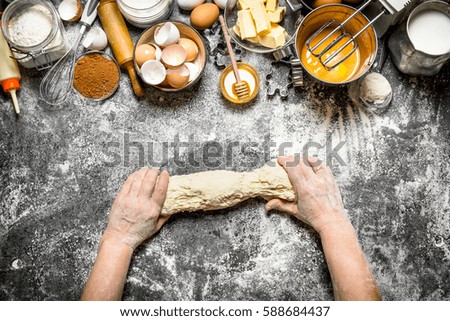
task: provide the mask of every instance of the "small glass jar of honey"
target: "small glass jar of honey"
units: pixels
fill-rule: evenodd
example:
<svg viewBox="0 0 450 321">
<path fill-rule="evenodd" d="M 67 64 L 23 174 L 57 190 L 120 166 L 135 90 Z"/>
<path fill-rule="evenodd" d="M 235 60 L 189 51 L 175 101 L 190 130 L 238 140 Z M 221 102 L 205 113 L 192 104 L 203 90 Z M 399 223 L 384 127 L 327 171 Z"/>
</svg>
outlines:
<svg viewBox="0 0 450 321">
<path fill-rule="evenodd" d="M 255 68 L 245 63 L 241 62 L 237 62 L 240 77 L 242 81 L 248 84 L 250 95 L 242 99 L 237 96 L 234 89 L 234 84 L 236 83 L 236 79 L 233 70 L 232 65 L 230 65 L 223 70 L 220 77 L 220 86 L 222 94 L 224 98 L 233 103 L 238 104 L 244 104 L 249 102 L 254 99 L 257 95 L 259 91 L 260 85 L 260 80 L 259 75 Z"/>
</svg>

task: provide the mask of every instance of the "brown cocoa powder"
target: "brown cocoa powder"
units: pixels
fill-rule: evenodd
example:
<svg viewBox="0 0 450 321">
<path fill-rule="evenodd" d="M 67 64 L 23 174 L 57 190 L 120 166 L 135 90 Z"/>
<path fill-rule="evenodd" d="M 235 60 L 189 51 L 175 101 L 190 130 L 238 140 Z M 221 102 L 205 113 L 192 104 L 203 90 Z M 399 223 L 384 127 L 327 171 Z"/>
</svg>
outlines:
<svg viewBox="0 0 450 321">
<path fill-rule="evenodd" d="M 119 70 L 115 62 L 97 53 L 93 53 L 83 57 L 77 61 L 74 71 L 74 79 L 73 84 L 76 90 L 82 95 L 88 98 L 99 99 L 110 95 L 116 88 L 118 84 L 120 75 Z"/>
</svg>

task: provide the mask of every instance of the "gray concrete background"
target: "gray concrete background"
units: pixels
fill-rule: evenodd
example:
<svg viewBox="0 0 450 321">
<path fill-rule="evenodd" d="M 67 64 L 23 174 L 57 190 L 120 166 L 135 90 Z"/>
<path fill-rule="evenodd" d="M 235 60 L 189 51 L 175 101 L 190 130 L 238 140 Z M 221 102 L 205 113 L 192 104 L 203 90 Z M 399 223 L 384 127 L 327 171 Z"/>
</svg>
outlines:
<svg viewBox="0 0 450 321">
<path fill-rule="evenodd" d="M 401 75 L 388 58 L 383 71 L 394 88 L 394 100 L 388 111 L 381 115 L 374 115 L 350 100 L 346 87 L 325 87 L 307 78 L 304 90 L 289 89 L 288 99 L 266 98 L 267 87 L 287 83 L 287 68 L 275 66 L 275 80 L 267 85 L 263 78 L 271 70 L 270 57 L 242 52 L 241 59 L 257 67 L 263 81 L 261 91 L 255 102 L 243 108 L 237 108 L 222 99 L 218 86 L 219 69 L 210 56 L 203 78 L 194 89 L 178 94 L 165 94 L 149 88 L 144 99 L 138 101 L 133 94 L 127 76 L 123 74 L 118 92 L 104 103 L 91 103 L 73 93 L 68 103 L 58 108 L 50 108 L 38 100 L 38 89 L 43 73 L 23 70 L 22 88 L 19 97 L 23 112 L 19 120 L 14 115 L 9 98 L 3 94 L 0 100 L 0 300 L 77 300 L 90 272 L 113 199 L 126 177 L 143 164 L 168 168 L 172 175 L 219 169 L 246 171 L 259 167 L 277 154 L 276 147 L 264 152 L 269 143 L 293 142 L 292 151 L 300 150 L 305 142 L 312 141 L 325 145 L 327 135 L 332 146 L 345 142 L 339 153 L 346 164 L 330 163 L 341 187 L 346 207 L 385 299 L 390 300 L 450 300 L 450 92 L 450 64 L 446 65 L 438 76 L 426 78 Z M 318 236 L 308 227 L 281 213 L 265 214 L 262 199 L 252 199 L 230 209 L 205 213 L 179 214 L 171 218 L 159 234 L 138 249 L 132 262 L 124 294 L 126 300 L 332 300 L 332 287 Z M 185 142 L 191 134 L 199 145 L 190 150 L 180 149 L 181 160 L 186 161 L 191 157 L 200 157 L 205 142 L 217 142 L 225 146 L 231 142 L 246 143 L 243 153 L 235 152 L 233 157 L 220 158 L 221 164 L 174 165 L 174 149 L 169 147 L 169 159 L 163 160 L 163 142 L 173 142 L 176 135 Z M 124 149 L 124 138 L 144 145 L 144 158 L 140 164 L 138 148 Z M 207 32 L 206 37 L 214 49 L 218 41 L 219 32 Z M 188 15 L 176 12 L 171 17 L 188 22 Z M 77 26 L 67 25 L 68 37 L 72 39 Z M 142 31 L 130 27 L 134 41 Z M 154 152 L 150 153 L 147 143 L 154 143 Z M 112 164 L 117 157 L 121 164 Z"/>
</svg>

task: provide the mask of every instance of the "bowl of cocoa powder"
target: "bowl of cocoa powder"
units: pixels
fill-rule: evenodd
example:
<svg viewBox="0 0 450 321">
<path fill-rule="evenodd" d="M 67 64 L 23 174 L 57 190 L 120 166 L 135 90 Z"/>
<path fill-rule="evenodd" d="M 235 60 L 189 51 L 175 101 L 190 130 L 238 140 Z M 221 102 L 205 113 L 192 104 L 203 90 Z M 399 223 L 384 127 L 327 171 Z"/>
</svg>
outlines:
<svg viewBox="0 0 450 321">
<path fill-rule="evenodd" d="M 109 98 L 116 92 L 120 82 L 120 68 L 116 60 L 110 55 L 101 51 L 88 51 L 77 58 L 74 68 L 73 81 L 73 86 L 80 95 L 90 100 L 99 101 Z"/>
</svg>

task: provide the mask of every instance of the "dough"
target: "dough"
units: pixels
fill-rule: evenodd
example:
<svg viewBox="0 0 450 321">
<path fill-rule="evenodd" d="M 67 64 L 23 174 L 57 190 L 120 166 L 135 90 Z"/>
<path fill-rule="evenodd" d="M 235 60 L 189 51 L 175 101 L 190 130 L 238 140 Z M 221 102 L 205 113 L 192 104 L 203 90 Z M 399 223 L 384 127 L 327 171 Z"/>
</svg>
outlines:
<svg viewBox="0 0 450 321">
<path fill-rule="evenodd" d="M 294 192 L 292 186 L 284 169 L 275 161 L 272 162 L 277 165 L 266 165 L 258 169 L 251 172 L 237 172 L 221 170 L 205 172 L 201 172 L 193 174 L 170 177 L 167 195 L 162 211 L 162 215 L 170 215 L 179 212 L 189 212 L 201 210 L 216 210 L 230 207 L 250 198 L 258 197 L 271 198 L 280 198 L 290 201 L 294 201 Z"/>
</svg>

